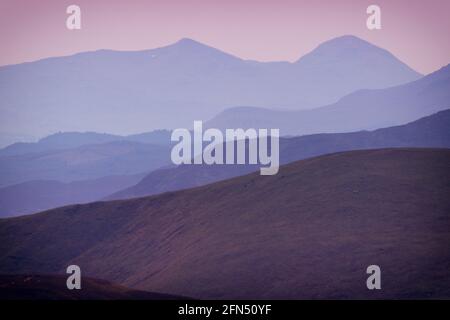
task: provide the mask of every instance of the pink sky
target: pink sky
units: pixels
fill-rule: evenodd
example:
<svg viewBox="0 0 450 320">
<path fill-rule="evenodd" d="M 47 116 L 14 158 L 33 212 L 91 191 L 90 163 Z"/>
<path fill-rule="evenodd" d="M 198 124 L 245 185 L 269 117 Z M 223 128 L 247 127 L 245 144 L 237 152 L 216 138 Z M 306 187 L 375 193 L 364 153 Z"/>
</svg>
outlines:
<svg viewBox="0 0 450 320">
<path fill-rule="evenodd" d="M 353 34 L 388 50 L 419 72 L 429 73 L 450 62 L 450 17 L 450 0 L 415 1 L 411 0 L 368 1 L 364 0 L 329 1 L 283 0 L 223 0 L 177 0 L 122 1 L 110 0 L 0 0 L 0 65 L 14 64 L 54 56 L 67 55 L 83 51 L 102 49 L 133 50 L 148 49 L 170 44 L 184 37 L 191 38 L 243 58 L 264 61 L 283 60 L 294 61 L 326 40 L 346 34 Z M 82 12 L 82 30 L 72 31 L 66 29 L 65 22 L 67 15 L 64 9 L 71 4 L 80 5 Z M 370 31 L 366 28 L 366 7 L 371 4 L 378 4 L 382 11 L 382 30 Z"/>
</svg>

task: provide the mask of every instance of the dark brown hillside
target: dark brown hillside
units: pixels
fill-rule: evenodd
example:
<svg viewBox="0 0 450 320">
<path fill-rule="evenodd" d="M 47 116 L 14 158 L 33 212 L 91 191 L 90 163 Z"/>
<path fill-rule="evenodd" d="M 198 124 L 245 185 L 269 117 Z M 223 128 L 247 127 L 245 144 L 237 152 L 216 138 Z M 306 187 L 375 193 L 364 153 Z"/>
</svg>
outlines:
<svg viewBox="0 0 450 320">
<path fill-rule="evenodd" d="M 85 275 L 107 279 L 130 287 L 198 298 L 450 298 L 450 149 L 382 149 L 338 153 L 295 162 L 280 168 L 276 176 L 261 176 L 257 173 L 191 189 L 142 198 L 65 207 L 30 216 L 0 220 L 0 273 L 41 273 L 62 272 L 68 264 L 78 264 Z M 373 264 L 380 265 L 382 272 L 382 291 L 366 290 L 366 267 Z"/>
<path fill-rule="evenodd" d="M 186 298 L 131 289 L 102 280 L 90 278 L 83 278 L 80 290 L 68 290 L 66 286 L 67 276 L 59 275 L 0 275 L 0 300 L 163 300 L 186 299 Z"/>
</svg>

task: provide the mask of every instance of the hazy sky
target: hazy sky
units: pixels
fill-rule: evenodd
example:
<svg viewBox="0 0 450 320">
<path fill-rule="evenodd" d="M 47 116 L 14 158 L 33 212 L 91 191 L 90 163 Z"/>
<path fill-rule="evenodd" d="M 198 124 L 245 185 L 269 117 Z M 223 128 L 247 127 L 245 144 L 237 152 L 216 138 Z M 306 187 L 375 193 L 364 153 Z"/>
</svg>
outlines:
<svg viewBox="0 0 450 320">
<path fill-rule="evenodd" d="M 0 0 L 0 65 L 12 64 L 54 56 L 67 55 L 82 51 L 101 49 L 134 50 L 147 49 L 170 44 L 184 37 L 189 37 L 243 58 L 263 61 L 282 60 L 294 61 L 327 39 L 346 34 L 356 35 L 388 50 L 419 72 L 429 73 L 450 62 L 450 17 L 450 0 L 391 0 L 387 1 L 373 0 L 322 1 L 284 0 L 226 0 L 222 1 L 208 0 L 150 0 L 146 1 L 130 0 L 125 1 L 107 0 Z M 71 31 L 66 28 L 66 7 L 71 4 L 80 5 L 82 12 L 82 30 Z M 366 28 L 366 9 L 369 4 L 378 4 L 382 11 L 382 30 L 371 31 Z"/>
</svg>

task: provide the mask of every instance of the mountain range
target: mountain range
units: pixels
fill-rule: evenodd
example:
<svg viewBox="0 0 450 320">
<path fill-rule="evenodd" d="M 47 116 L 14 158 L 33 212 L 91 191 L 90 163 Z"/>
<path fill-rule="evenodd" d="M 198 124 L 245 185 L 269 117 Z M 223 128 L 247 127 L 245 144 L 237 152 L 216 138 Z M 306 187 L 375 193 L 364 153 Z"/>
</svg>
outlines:
<svg viewBox="0 0 450 320">
<path fill-rule="evenodd" d="M 92 202 L 101 199 L 124 199 L 144 196 L 182 189 L 194 187 L 242 175 L 259 170 L 259 165 L 193 165 L 169 166 L 152 170 L 149 163 L 147 173 L 128 175 L 114 175 L 95 179 L 67 182 L 62 182 L 51 180 L 33 180 L 6 186 L 0 189 L 0 217 L 12 216 L 37 212 L 69 204 Z M 380 129 L 373 131 L 363 131 L 350 133 L 320 134 L 280 139 L 280 160 L 282 164 L 319 155 L 342 151 L 377 148 L 396 147 L 445 147 L 450 148 L 450 110 L 446 110 L 405 125 Z M 71 133 L 69 137 L 75 134 Z"/>
<path fill-rule="evenodd" d="M 286 111 L 248 107 L 239 107 L 227 109 L 206 123 L 205 127 L 224 129 L 229 128 L 279 128 L 281 135 L 298 135 L 320 133 L 347 132 L 361 130 L 368 130 L 404 124 L 445 109 L 450 108 L 450 64 L 439 70 L 420 79 L 409 83 L 384 89 L 360 90 L 343 97 L 336 103 L 310 110 L 296 111 Z"/>
<path fill-rule="evenodd" d="M 135 142 L 167 146 L 170 142 L 170 138 L 171 132 L 167 130 L 155 130 L 155 131 L 125 136 L 102 133 L 90 132 L 61 132 L 47 136 L 36 142 L 17 142 L 0 149 L 0 156 L 14 156 L 40 152 L 63 150 L 94 144 L 99 144 L 117 141 L 122 141 Z"/>
<path fill-rule="evenodd" d="M 404 125 L 380 129 L 373 131 L 364 131 L 348 133 L 319 134 L 280 139 L 280 163 L 284 164 L 303 159 L 334 152 L 365 149 L 396 147 L 433 147 L 450 148 L 450 110 L 446 110 Z M 124 190 L 115 193 L 104 199 L 123 199 L 143 196 L 199 186 L 233 177 L 242 175 L 259 170 L 259 165 L 204 165 L 182 165 L 172 168 L 162 168 L 151 172 L 138 183 Z M 0 189 L 0 199 L 2 193 Z"/>
<path fill-rule="evenodd" d="M 88 180 L 117 175 L 133 175 L 138 174 L 171 164 L 170 159 L 170 145 L 160 145 L 129 141 L 118 141 L 84 145 L 69 149 L 58 149 L 7 156 L 0 156 L 0 187 L 36 180 L 55 180 L 61 182 L 70 182 L 82 180 Z"/>
<path fill-rule="evenodd" d="M 28 63 L 0 67 L 0 94 L 2 101 L 0 108 L 1 146 L 19 141 L 24 136 L 38 137 L 61 131 L 89 131 L 119 133 L 142 132 L 163 128 L 191 127 L 193 120 L 208 120 L 226 108 L 242 105 L 280 109 L 305 109 L 333 103 L 343 96 L 359 89 L 369 89 L 384 88 L 416 80 L 421 76 L 387 51 L 354 36 L 343 36 L 325 42 L 296 62 L 260 62 L 244 60 L 190 39 L 183 39 L 171 45 L 155 49 L 131 52 L 104 50 L 81 53 L 65 57 L 50 58 Z"/>
<path fill-rule="evenodd" d="M 387 299 L 450 298 L 448 270 L 450 266 L 450 215 L 450 170 L 450 149 L 379 149 L 342 152 L 298 161 L 281 167 L 278 175 L 262 176 L 256 173 L 219 182 L 205 186 L 143 198 L 68 206 L 32 215 L 0 220 L 0 274 L 63 273 L 68 264 L 78 264 L 85 276 L 98 277 L 134 288 L 204 299 L 346 299 Z M 366 290 L 366 268 L 374 263 L 382 269 L 382 290 Z"/>
<path fill-rule="evenodd" d="M 140 181 L 146 174 L 145 173 L 130 175 L 113 175 L 95 179 L 66 182 L 61 182 L 53 180 L 32 180 L 9 186 L 0 188 L 0 217 L 13 216 L 33 213 L 71 204 L 92 202 L 134 185 Z"/>
<path fill-rule="evenodd" d="M 131 52 L 102 50 L 0 67 L 0 147 L 0 178 L 0 297 L 50 299 L 234 299 L 413 299 L 450 298 L 450 183 L 450 64 L 423 77 L 387 51 L 354 36 L 344 36 L 327 41 L 294 62 L 261 62 L 245 60 L 187 38 L 161 48 Z M 178 165 L 171 164 L 171 128 L 191 128 L 194 120 L 204 120 L 203 128 L 280 128 L 280 171 L 274 176 L 259 175 L 260 165 Z M 68 264 L 81 266 L 86 291 L 69 294 L 63 284 Z M 366 290 L 367 266 L 375 264 L 382 269 L 382 290 Z"/>
</svg>

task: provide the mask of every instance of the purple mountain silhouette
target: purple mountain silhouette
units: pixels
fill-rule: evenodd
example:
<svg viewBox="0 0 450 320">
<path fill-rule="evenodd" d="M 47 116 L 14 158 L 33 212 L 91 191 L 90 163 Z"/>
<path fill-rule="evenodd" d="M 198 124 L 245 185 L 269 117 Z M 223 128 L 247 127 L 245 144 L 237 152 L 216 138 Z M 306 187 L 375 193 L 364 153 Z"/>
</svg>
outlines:
<svg viewBox="0 0 450 320">
<path fill-rule="evenodd" d="M 0 189 L 0 217 L 14 216 L 38 212 L 45 210 L 70 204 L 85 203 L 94 201 L 131 186 L 139 182 L 146 174 L 142 173 L 143 174 L 110 176 L 89 180 L 76 181 L 65 183 L 53 180 L 33 180 L 14 185 L 8 186 Z"/>
<path fill-rule="evenodd" d="M 115 175 L 132 175 L 150 171 L 170 164 L 170 145 L 158 145 L 129 141 L 113 141 L 105 143 L 84 145 L 75 148 L 37 152 L 7 156 L 0 156 L 0 187 L 16 184 L 33 180 L 54 180 L 62 182 L 70 182 L 80 180 L 88 180 Z"/>
<path fill-rule="evenodd" d="M 399 125 L 412 121 L 450 107 L 450 64 L 435 72 L 420 79 L 409 83 L 384 89 L 360 90 L 344 97 L 334 104 L 310 110 L 296 111 L 284 111 L 251 107 L 238 107 L 227 109 L 206 123 L 206 127 L 221 128 L 280 128 L 282 135 L 295 135 L 331 132 L 347 132 L 359 130 L 375 129 L 385 127 Z"/>
<path fill-rule="evenodd" d="M 162 128 L 190 127 L 194 119 L 209 119 L 221 111 L 231 106 L 248 105 L 259 107 L 300 109 L 316 107 L 334 102 L 345 95 L 362 88 L 384 88 L 418 79 L 421 75 L 408 67 L 388 52 L 354 36 L 344 36 L 324 43 L 295 63 L 281 62 L 264 63 L 244 60 L 189 39 L 184 39 L 172 45 L 156 49 L 132 52 L 105 50 L 77 54 L 72 56 L 46 59 L 30 63 L 0 67 L 0 94 L 2 101 L 0 108 L 1 145 L 19 141 L 14 136 L 32 135 L 36 137 L 59 131 L 91 131 L 117 133 L 130 133 Z"/>
<path fill-rule="evenodd" d="M 47 136 L 34 143 L 30 143 L 18 142 L 10 145 L 0 150 L 0 156 L 13 156 L 39 152 L 61 150 L 70 149 L 92 144 L 99 144 L 117 141 L 125 141 L 136 142 L 166 146 L 170 144 L 170 138 L 171 132 L 167 130 L 155 130 L 155 131 L 125 136 L 114 135 L 105 133 L 87 132 L 61 132 Z"/>
</svg>

